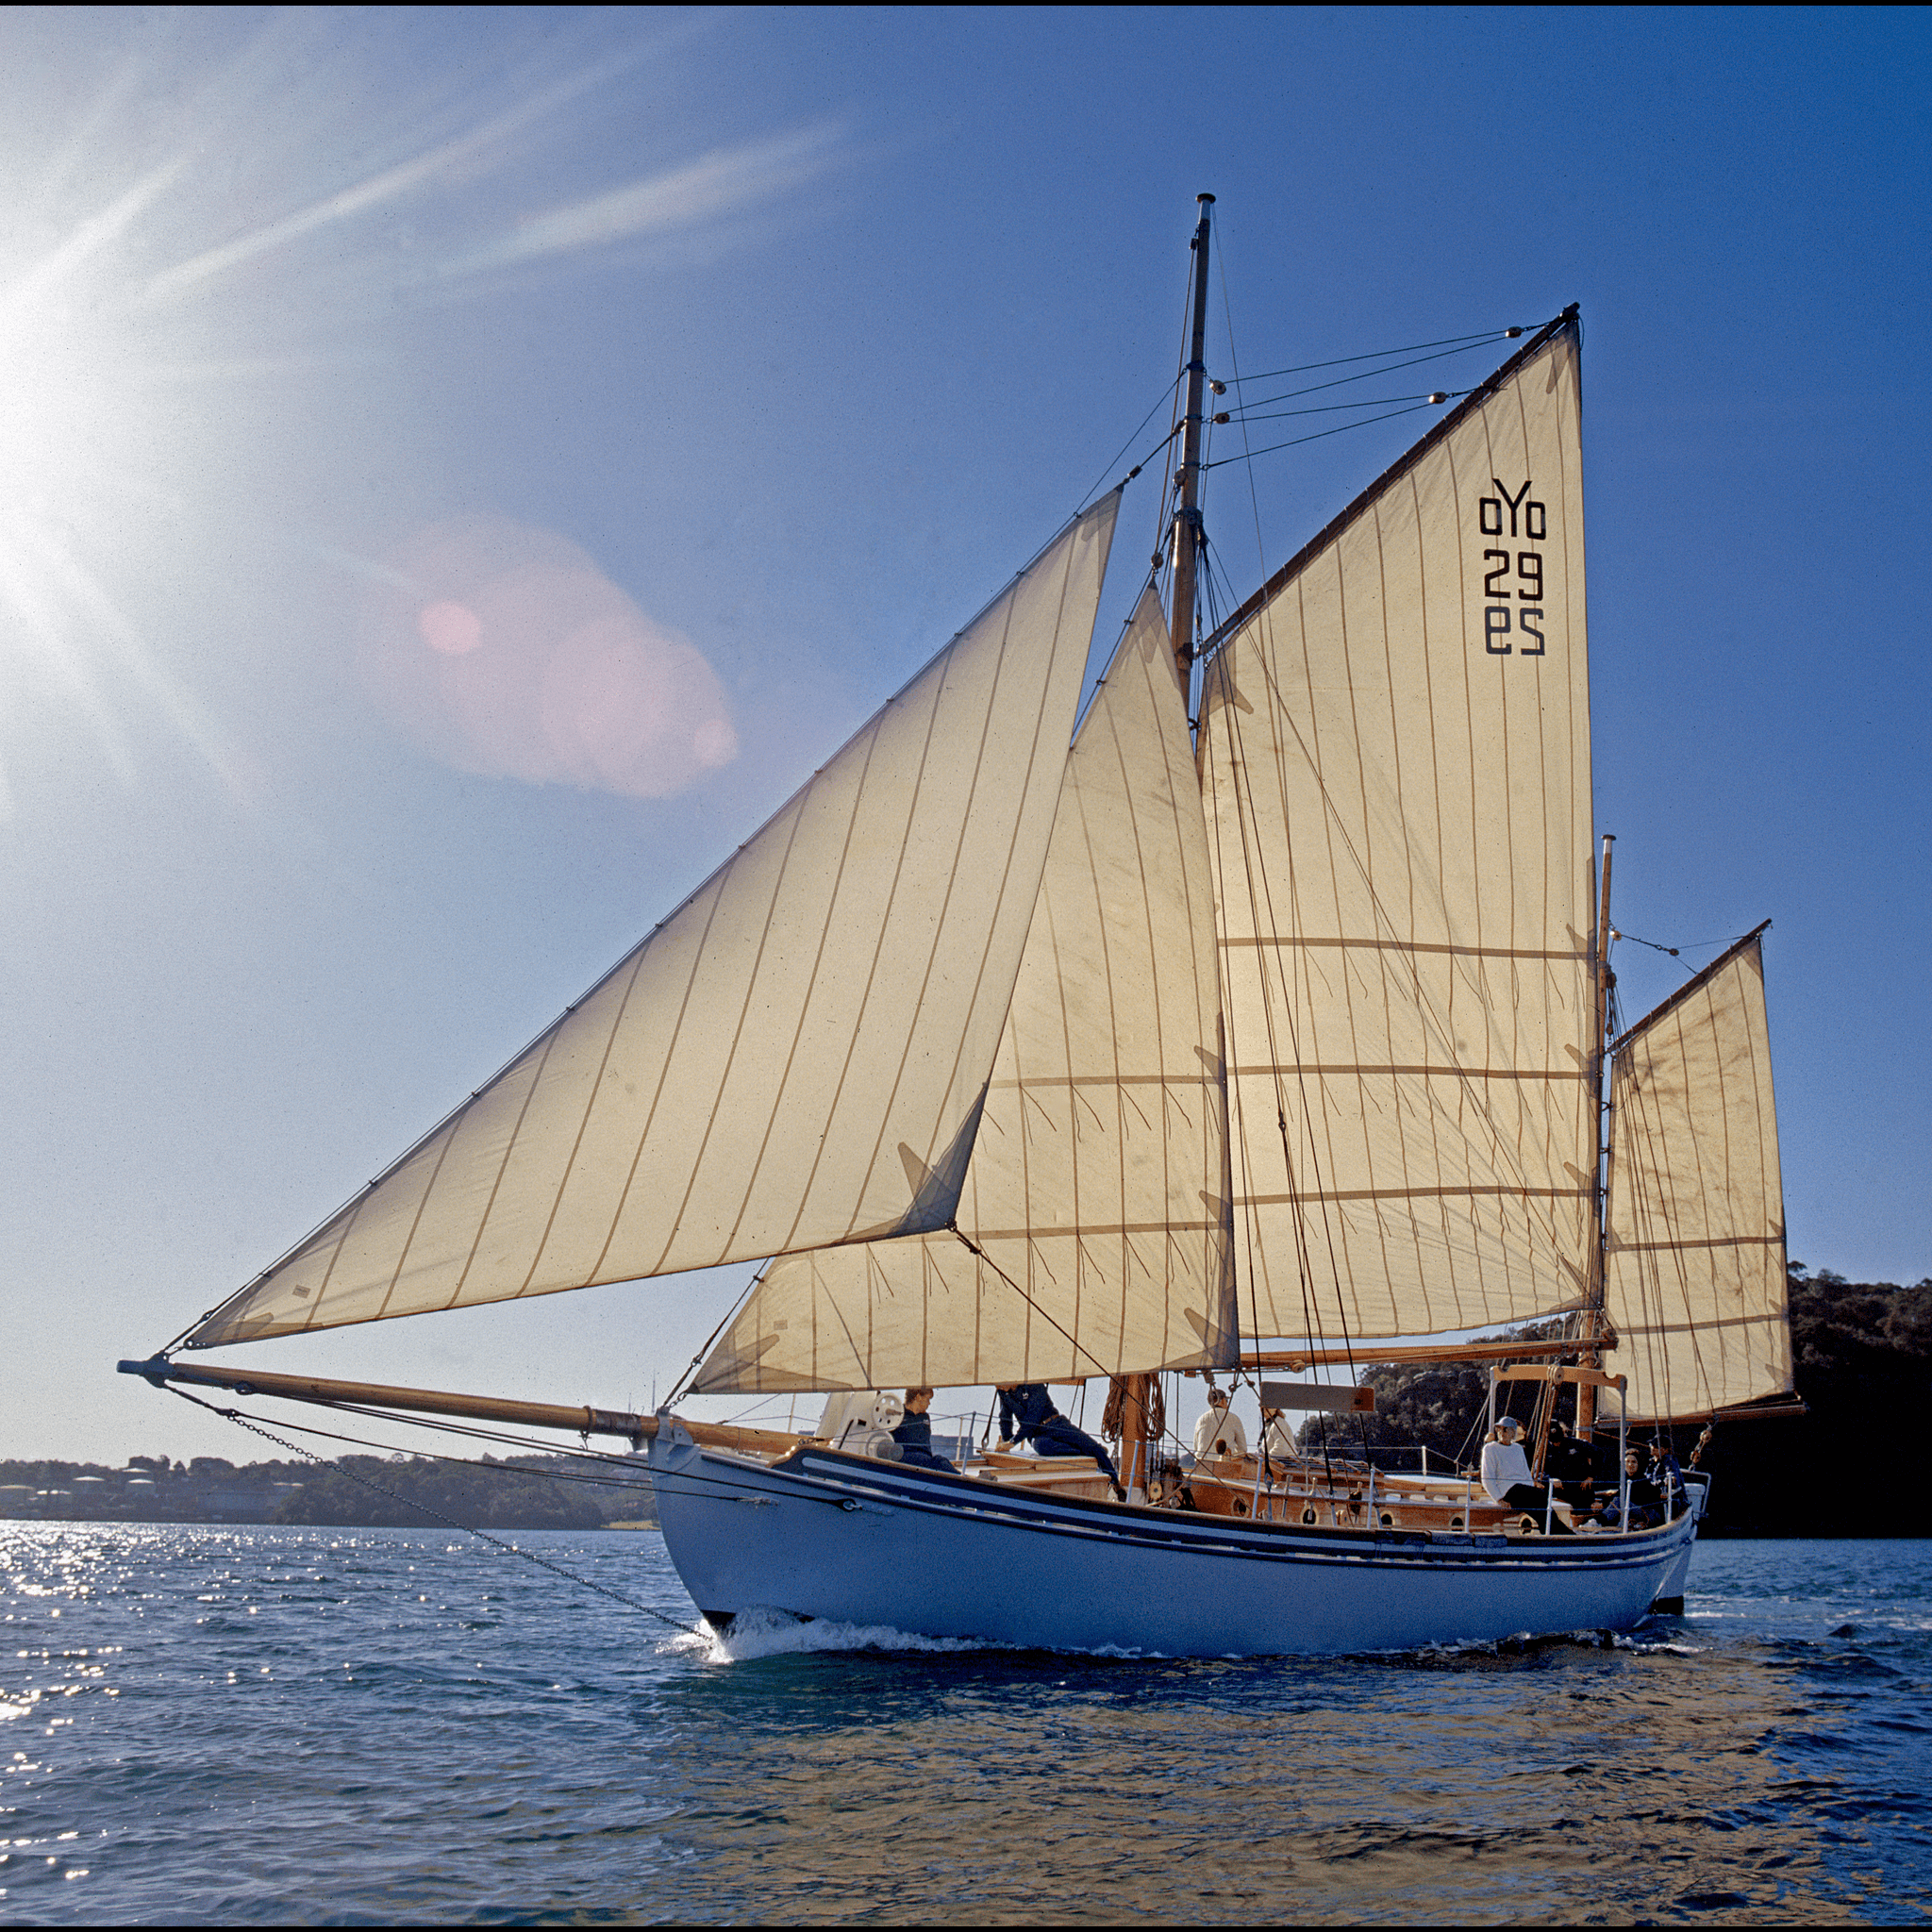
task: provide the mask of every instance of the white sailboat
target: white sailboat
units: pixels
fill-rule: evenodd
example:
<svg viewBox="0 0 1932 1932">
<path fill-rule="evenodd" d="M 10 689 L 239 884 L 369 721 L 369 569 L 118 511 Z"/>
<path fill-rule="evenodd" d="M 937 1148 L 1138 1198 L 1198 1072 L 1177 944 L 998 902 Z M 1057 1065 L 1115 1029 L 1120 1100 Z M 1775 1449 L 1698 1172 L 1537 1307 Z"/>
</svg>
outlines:
<svg viewBox="0 0 1932 1932">
<path fill-rule="evenodd" d="M 1203 196 L 1164 612 L 1156 575 L 1074 731 L 1120 491 L 1080 514 L 772 820 L 544 1034 L 318 1230 L 177 1340 L 189 1351 L 758 1258 L 769 1262 L 689 1380 L 692 1393 L 827 1392 L 825 1425 L 804 1438 L 643 1416 L 333 1382 L 157 1357 L 121 1366 L 154 1380 L 617 1434 L 647 1453 L 671 1559 L 714 1625 L 758 1609 L 992 1641 L 1199 1654 L 1341 1651 L 1629 1625 L 1683 1589 L 1702 1491 L 1658 1525 L 1577 1536 L 1492 1502 L 1469 1477 L 1267 1455 L 1183 1464 L 1162 1439 L 1158 1377 L 1462 1355 L 1574 1396 L 1578 1422 L 1705 1418 L 1790 1391 L 1782 1211 L 1757 933 L 1613 1042 L 1607 858 L 1593 855 L 1580 445 L 1580 329 L 1574 308 L 1544 326 L 1222 625 L 1197 627 L 1208 207 Z M 1112 1382 L 1124 1501 L 1088 1459 L 981 1455 L 955 1473 L 898 1461 L 889 1436 L 833 1424 L 886 1387 L 1085 1382 Z M 1556 1340 L 1414 1342 L 1562 1316 Z"/>
</svg>

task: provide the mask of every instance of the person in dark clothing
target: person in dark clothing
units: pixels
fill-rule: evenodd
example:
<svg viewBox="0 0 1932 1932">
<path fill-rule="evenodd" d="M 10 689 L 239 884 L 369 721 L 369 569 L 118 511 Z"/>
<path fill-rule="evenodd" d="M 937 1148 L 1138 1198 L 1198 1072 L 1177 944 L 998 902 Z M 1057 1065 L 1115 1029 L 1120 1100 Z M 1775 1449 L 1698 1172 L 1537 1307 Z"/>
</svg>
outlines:
<svg viewBox="0 0 1932 1932">
<path fill-rule="evenodd" d="M 1552 1421 L 1544 1463 L 1545 1475 L 1557 1486 L 1558 1499 L 1579 1510 L 1588 1511 L 1593 1505 L 1592 1457 L 1589 1446 L 1575 1438 L 1561 1421 Z"/>
<path fill-rule="evenodd" d="M 1640 1450 L 1630 1447 L 1624 1457 L 1624 1484 L 1628 1496 L 1628 1522 L 1622 1523 L 1622 1503 L 1614 1497 L 1598 1513 L 1598 1520 L 1612 1527 L 1622 1526 L 1634 1530 L 1655 1527 L 1665 1521 L 1662 1491 L 1644 1473 L 1644 1457 Z"/>
<path fill-rule="evenodd" d="M 955 1472 L 956 1466 L 932 1449 L 929 1407 L 934 1391 L 930 1387 L 906 1390 L 904 1418 L 891 1431 L 893 1439 L 900 1446 L 901 1463 Z"/>
<path fill-rule="evenodd" d="M 1660 1435 L 1651 1442 L 1647 1474 L 1650 1481 L 1657 1488 L 1669 1515 L 1674 1517 L 1682 1513 L 1690 1501 L 1681 1468 L 1673 1451 L 1668 1438 Z"/>
<path fill-rule="evenodd" d="M 1032 1442 L 1038 1454 L 1091 1456 L 1119 1496 L 1123 1493 L 1115 1466 L 1101 1443 L 1081 1431 L 1058 1411 L 1044 1384 L 998 1384 L 1000 1446 L 1004 1448 Z"/>
</svg>

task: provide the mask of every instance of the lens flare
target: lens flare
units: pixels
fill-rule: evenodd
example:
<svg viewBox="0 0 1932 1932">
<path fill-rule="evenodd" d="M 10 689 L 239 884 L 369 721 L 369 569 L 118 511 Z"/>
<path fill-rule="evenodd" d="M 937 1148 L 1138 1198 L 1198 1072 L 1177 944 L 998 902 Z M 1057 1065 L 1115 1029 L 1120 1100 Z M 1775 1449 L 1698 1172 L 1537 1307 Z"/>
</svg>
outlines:
<svg viewBox="0 0 1932 1932">
<path fill-rule="evenodd" d="M 424 750 L 458 770 L 648 798 L 672 795 L 733 759 L 739 744 L 722 689 L 704 657 L 684 639 L 658 626 L 575 544 L 557 533 L 481 516 L 429 527 L 402 547 L 373 601 L 358 652 L 365 682 L 390 715 Z"/>
</svg>

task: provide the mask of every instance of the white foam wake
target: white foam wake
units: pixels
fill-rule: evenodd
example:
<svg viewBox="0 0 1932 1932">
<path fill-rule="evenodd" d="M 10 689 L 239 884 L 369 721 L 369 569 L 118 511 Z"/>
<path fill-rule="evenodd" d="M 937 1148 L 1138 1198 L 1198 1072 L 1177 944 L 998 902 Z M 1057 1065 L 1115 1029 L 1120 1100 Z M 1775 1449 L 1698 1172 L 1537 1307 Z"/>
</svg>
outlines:
<svg viewBox="0 0 1932 1932">
<path fill-rule="evenodd" d="M 908 1652 L 964 1652 L 1003 1647 L 967 1639 L 936 1638 L 911 1634 L 885 1624 L 858 1624 L 824 1619 L 805 1621 L 782 1611 L 753 1607 L 736 1616 L 728 1634 L 718 1633 L 707 1623 L 702 1627 L 708 1638 L 710 1661 L 738 1662 L 793 1653 L 854 1651 Z"/>
</svg>

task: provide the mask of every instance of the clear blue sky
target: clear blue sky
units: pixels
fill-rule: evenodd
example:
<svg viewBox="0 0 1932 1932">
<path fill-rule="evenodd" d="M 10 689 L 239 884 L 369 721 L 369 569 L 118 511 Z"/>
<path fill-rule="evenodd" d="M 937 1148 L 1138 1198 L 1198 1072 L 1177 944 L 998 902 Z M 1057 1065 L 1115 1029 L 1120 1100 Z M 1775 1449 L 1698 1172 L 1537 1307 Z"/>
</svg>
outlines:
<svg viewBox="0 0 1932 1932">
<path fill-rule="evenodd" d="M 1698 959 L 1765 916 L 1791 1253 L 1860 1279 L 1932 1274 L 1927 724 L 1927 15 L 1835 10 L 591 12 L 547 9 L 279 13 L 12 10 L 0 19 L 0 975 L 1 1455 L 247 1454 L 234 1431 L 111 1373 L 217 1302 L 343 1199 L 603 972 L 1054 531 L 1173 377 L 1195 192 L 1214 191 L 1235 349 L 1253 370 L 1531 322 L 1582 303 L 1598 824 L 1619 834 L 1616 923 Z M 591 790 L 526 758 L 522 777 L 460 771 L 371 674 L 396 558 L 458 519 L 471 544 L 530 544 L 599 579 L 649 651 L 687 640 L 716 676 L 691 702 L 728 709 L 737 757 Z M 673 1378 L 721 1312 L 740 1272 L 354 1331 L 259 1352 L 259 1364 L 621 1405 Z M 1332 437 L 1258 465 L 1264 557 L 1239 485 L 1208 508 L 1241 587 L 1291 552 L 1431 419 Z M 1143 483 L 1124 509 L 1108 635 L 1158 512 Z M 1633 1013 L 1674 983 L 1671 961 L 1626 945 L 1620 959 Z"/>
</svg>

